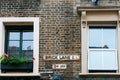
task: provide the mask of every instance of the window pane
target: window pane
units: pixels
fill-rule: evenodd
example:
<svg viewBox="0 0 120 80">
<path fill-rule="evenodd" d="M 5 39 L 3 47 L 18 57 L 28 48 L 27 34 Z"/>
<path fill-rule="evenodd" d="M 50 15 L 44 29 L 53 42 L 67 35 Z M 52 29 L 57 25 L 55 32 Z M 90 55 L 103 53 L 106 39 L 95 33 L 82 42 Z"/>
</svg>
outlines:
<svg viewBox="0 0 120 80">
<path fill-rule="evenodd" d="M 117 49 L 116 45 L 117 47 L 116 43 L 117 45 L 116 40 L 117 40 L 116 37 L 116 27 L 102 26 L 103 27 L 97 26 L 99 27 L 92 26 L 94 27 L 90 27 L 89 30 L 89 46 L 90 50 L 89 48 L 88 59 L 88 69 L 91 70 L 117 70 L 117 58 L 116 47 Z"/>
<path fill-rule="evenodd" d="M 89 50 L 88 63 L 88 69 L 91 70 L 117 70 L 117 55 L 116 50 Z"/>
<path fill-rule="evenodd" d="M 23 32 L 23 40 L 33 40 L 33 32 Z"/>
<path fill-rule="evenodd" d="M 19 40 L 20 38 L 20 32 L 10 32 L 9 35 L 9 40 Z"/>
<path fill-rule="evenodd" d="M 114 28 L 103 28 L 103 40 L 102 44 L 103 42 L 102 46 L 110 49 L 115 49 L 116 47 L 116 29 Z"/>
<path fill-rule="evenodd" d="M 33 41 L 23 41 L 23 49 L 22 47 L 23 56 L 31 60 L 33 56 Z"/>
<path fill-rule="evenodd" d="M 7 53 L 10 55 L 19 55 L 19 41 L 9 41 L 8 49 Z"/>
<path fill-rule="evenodd" d="M 23 50 L 33 50 L 33 41 L 23 41 L 22 51 Z"/>
<path fill-rule="evenodd" d="M 89 31 L 89 48 L 102 48 L 102 44 L 101 41 L 102 41 L 101 28 L 90 28 Z"/>
<path fill-rule="evenodd" d="M 30 60 L 32 60 L 33 54 L 33 50 L 23 50 L 22 53 L 23 51 L 23 56 Z"/>
<path fill-rule="evenodd" d="M 103 68 L 102 63 L 102 56 L 101 51 L 91 50 L 89 51 L 88 62 L 88 69 L 91 70 L 98 70 Z"/>
<path fill-rule="evenodd" d="M 94 27 L 90 27 L 89 32 L 89 48 L 99 48 L 112 49 L 116 49 L 116 28 L 114 27 L 100 27 L 96 28 Z"/>
<path fill-rule="evenodd" d="M 116 50 L 104 50 L 102 51 L 103 55 L 103 65 L 104 63 L 103 68 L 107 70 L 107 69 L 110 70 L 117 70 L 117 55 Z"/>
</svg>

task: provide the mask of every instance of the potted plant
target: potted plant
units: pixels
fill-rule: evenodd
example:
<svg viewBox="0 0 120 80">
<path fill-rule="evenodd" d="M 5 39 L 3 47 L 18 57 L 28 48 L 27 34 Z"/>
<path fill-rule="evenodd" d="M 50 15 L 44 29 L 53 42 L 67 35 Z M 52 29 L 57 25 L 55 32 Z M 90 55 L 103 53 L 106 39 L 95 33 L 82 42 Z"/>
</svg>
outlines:
<svg viewBox="0 0 120 80">
<path fill-rule="evenodd" d="M 24 72 L 28 71 L 26 72 L 32 72 L 33 70 L 33 60 L 35 60 L 35 58 L 32 58 L 32 60 L 28 60 L 28 59 L 24 57 L 14 56 L 8 56 L 7 54 L 3 54 L 1 58 L 0 57 L 1 63 L 1 70 L 2 72 L 13 71 L 26 71 Z"/>
</svg>

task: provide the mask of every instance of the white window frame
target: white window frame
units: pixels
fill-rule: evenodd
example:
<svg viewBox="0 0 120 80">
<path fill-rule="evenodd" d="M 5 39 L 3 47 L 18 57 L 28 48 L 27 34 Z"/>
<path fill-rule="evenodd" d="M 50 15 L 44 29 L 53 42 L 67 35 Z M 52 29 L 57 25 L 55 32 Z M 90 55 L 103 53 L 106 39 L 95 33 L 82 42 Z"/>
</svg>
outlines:
<svg viewBox="0 0 120 80">
<path fill-rule="evenodd" d="M 5 40 L 5 26 L 8 25 L 32 25 L 34 30 L 33 33 L 34 33 L 33 38 L 33 56 L 35 59 L 33 62 L 33 72 L 29 73 L 17 73 L 17 74 L 13 72 L 14 73 L 1 73 L 1 70 L 0 72 L 0 76 L 39 76 L 40 75 L 39 72 L 39 18 L 35 17 L 1 17 L 0 20 L 0 57 L 4 52 L 4 48 L 5 44 L 4 46 Z"/>
<path fill-rule="evenodd" d="M 105 75 L 120 75 L 120 11 L 118 9 L 112 10 L 113 9 L 108 9 L 108 11 L 104 11 L 107 10 L 103 8 L 97 9 L 93 8 L 89 9 L 85 8 L 86 9 L 79 9 L 77 10 L 81 11 L 81 70 L 79 74 L 80 75 L 95 75 L 93 74 L 102 75 L 104 74 Z M 89 24 L 102 24 L 104 26 L 107 24 L 111 25 L 109 26 L 116 25 L 117 31 L 117 49 L 118 65 L 118 71 L 115 73 L 89 73 L 88 66 L 88 44 L 89 46 L 88 41 L 88 28 Z"/>
</svg>

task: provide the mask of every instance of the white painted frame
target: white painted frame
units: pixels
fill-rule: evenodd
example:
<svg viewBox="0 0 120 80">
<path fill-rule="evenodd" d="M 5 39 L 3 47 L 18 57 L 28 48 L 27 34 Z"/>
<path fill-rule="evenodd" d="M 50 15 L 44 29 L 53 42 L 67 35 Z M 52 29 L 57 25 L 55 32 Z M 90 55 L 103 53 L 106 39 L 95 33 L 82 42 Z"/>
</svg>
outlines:
<svg viewBox="0 0 120 80">
<path fill-rule="evenodd" d="M 92 8 L 90 9 L 84 8 L 82 9 L 78 9 L 78 11 L 81 11 L 81 71 L 79 75 L 95 75 L 93 74 L 101 75 L 105 74 L 103 75 L 111 75 L 115 74 L 116 75 L 120 75 L 120 35 L 119 37 L 120 31 L 120 11 L 116 9 L 116 10 L 111 9 L 113 8 L 107 8 L 108 11 L 112 11 L 109 16 L 106 17 L 108 18 L 103 18 L 107 16 L 103 14 L 105 13 L 103 13 L 98 12 L 96 11 L 101 11 L 105 12 L 103 11 L 108 12 L 104 10 L 107 10 L 103 8 L 97 9 Z M 93 24 L 95 25 L 100 23 L 103 24 L 111 24 L 111 26 L 114 25 L 116 25 L 117 31 L 117 48 L 118 64 L 118 71 L 115 73 L 89 73 L 88 70 L 88 63 L 87 65 L 88 61 L 88 26 L 89 24 Z M 94 15 L 89 15 L 90 10 Z M 96 13 L 100 14 L 98 15 L 96 15 Z M 92 18 L 89 18 L 90 17 Z"/>
<path fill-rule="evenodd" d="M 7 75 L 14 76 L 35 76 L 40 75 L 39 72 L 39 26 L 40 28 L 39 24 L 40 20 L 39 22 L 39 18 L 35 17 L 1 17 L 0 20 L 0 56 L 4 53 L 4 49 L 5 37 L 5 26 L 8 25 L 33 25 L 34 32 L 33 30 L 34 33 L 33 38 L 34 38 L 33 41 L 33 50 L 34 48 L 33 52 L 33 56 L 35 59 L 33 62 L 33 72 L 31 73 L 1 73 L 0 71 L 0 76 L 9 76 Z"/>
</svg>

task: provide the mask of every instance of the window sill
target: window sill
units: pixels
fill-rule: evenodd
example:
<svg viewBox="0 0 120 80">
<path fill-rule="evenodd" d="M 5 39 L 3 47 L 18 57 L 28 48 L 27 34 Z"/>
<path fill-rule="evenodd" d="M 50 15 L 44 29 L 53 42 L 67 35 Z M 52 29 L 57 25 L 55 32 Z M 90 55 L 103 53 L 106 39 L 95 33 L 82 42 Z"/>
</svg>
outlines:
<svg viewBox="0 0 120 80">
<path fill-rule="evenodd" d="M 15 76 L 19 76 L 17 77 L 21 76 L 25 77 L 26 76 L 40 76 L 40 74 L 38 73 L 0 73 L 0 76 L 11 76 L 9 77 Z"/>
<path fill-rule="evenodd" d="M 118 76 L 116 75 L 120 76 L 120 73 L 79 73 L 79 76 L 90 76 L 94 75 L 99 76 L 115 76 L 113 75 Z"/>
</svg>

